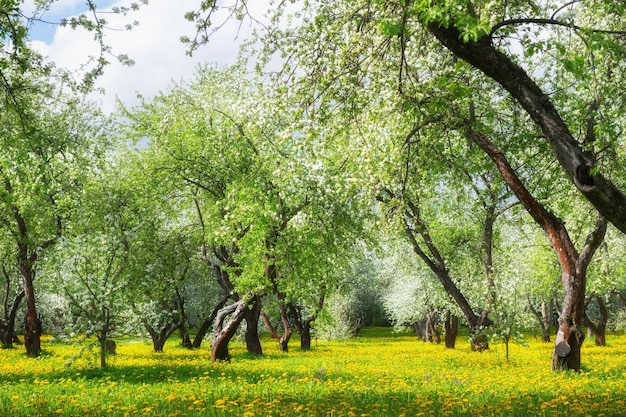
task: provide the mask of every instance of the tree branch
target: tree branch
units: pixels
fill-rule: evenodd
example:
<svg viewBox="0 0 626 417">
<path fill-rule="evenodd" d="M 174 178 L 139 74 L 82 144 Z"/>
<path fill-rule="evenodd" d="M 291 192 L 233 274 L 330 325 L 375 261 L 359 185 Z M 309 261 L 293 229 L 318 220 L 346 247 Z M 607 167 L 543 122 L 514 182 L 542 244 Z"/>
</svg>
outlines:
<svg viewBox="0 0 626 417">
<path fill-rule="evenodd" d="M 626 35 L 626 31 L 584 28 L 572 23 L 564 22 L 557 19 L 551 18 L 517 18 L 502 21 L 494 25 L 489 35 L 492 38 L 497 31 L 502 28 L 507 26 L 524 24 L 528 24 L 549 25 L 566 27 L 578 31 L 582 30 L 597 33 L 601 33 L 619 35 Z"/>
</svg>

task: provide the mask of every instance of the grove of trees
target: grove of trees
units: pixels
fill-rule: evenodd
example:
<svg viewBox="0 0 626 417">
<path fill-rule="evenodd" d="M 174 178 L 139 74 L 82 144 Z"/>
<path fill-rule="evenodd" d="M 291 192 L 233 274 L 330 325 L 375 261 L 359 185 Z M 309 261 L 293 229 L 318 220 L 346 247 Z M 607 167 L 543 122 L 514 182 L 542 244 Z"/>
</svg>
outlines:
<svg viewBox="0 0 626 417">
<path fill-rule="evenodd" d="M 442 328 L 446 347 L 454 348 L 459 325 L 467 326 L 472 350 L 488 350 L 490 341 L 502 340 L 507 346 L 520 332 L 533 333 L 554 344 L 552 368 L 580 370 L 585 329 L 604 345 L 608 328 L 618 329 L 626 303 L 625 248 L 626 218 L 625 110 L 626 4 L 607 0 L 492 1 L 472 0 L 383 2 L 374 0 L 283 2 L 268 7 L 268 25 L 260 25 L 238 61 L 230 66 L 201 65 L 192 79 L 165 86 L 160 94 L 106 116 L 84 98 L 114 52 L 105 43 L 106 24 L 95 1 L 87 0 L 88 14 L 59 23 L 89 29 L 103 52 L 93 70 L 79 80 L 37 54 L 29 44 L 29 26 L 38 15 L 25 16 L 21 0 L 13 0 L 0 15 L 2 109 L 0 255 L 4 283 L 0 337 L 5 348 L 22 339 L 29 357 L 40 355 L 42 331 L 60 338 L 93 337 L 99 343 L 102 368 L 112 339 L 125 334 L 148 334 L 157 353 L 176 332 L 184 346 L 196 349 L 208 337 L 213 361 L 230 359 L 228 345 L 239 333 L 251 354 L 263 354 L 259 332 L 266 328 L 286 353 L 295 329 L 302 349 L 310 349 L 312 337 L 348 337 L 364 325 L 385 323 L 413 328 L 423 340 L 440 343 Z M 184 39 L 191 53 L 210 41 L 219 16 L 255 23 L 245 0 L 228 5 L 205 0 L 186 16 L 197 25 L 197 37 Z M 114 9 L 120 15 L 148 5 L 142 3 Z"/>
</svg>

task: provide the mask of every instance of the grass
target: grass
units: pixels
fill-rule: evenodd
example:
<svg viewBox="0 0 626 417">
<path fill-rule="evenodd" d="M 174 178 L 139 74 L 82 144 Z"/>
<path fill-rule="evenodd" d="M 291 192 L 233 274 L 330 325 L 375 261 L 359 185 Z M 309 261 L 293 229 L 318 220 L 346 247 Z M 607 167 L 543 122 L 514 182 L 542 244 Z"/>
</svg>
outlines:
<svg viewBox="0 0 626 417">
<path fill-rule="evenodd" d="M 467 341 L 459 339 L 456 351 L 417 341 L 413 336 L 393 334 L 390 329 L 372 328 L 364 330 L 356 339 L 342 342 L 315 341 L 311 352 L 299 352 L 297 339 L 292 342 L 293 352 L 279 353 L 276 341 L 264 340 L 265 355 L 259 358 L 247 356 L 241 343 L 231 343 L 232 363 L 211 364 L 207 345 L 195 352 L 177 346 L 178 340 L 169 341 L 163 354 L 152 353 L 149 341 L 118 341 L 118 354 L 109 358 L 110 368 L 98 370 L 97 352 L 85 355 L 70 366 L 64 366 L 80 347 L 43 341 L 44 354 L 37 359 L 28 358 L 22 348 L 0 351 L 0 416 L 123 416 L 127 415 L 174 416 L 289 416 L 293 415 L 366 416 L 626 416 L 626 336 L 610 335 L 607 347 L 601 348 L 588 341 L 583 348 L 584 371 L 578 374 L 550 372 L 551 345 L 530 339 L 528 347 L 513 345 L 509 362 L 504 359 L 504 345 L 495 344 L 489 352 L 471 353 Z"/>
</svg>

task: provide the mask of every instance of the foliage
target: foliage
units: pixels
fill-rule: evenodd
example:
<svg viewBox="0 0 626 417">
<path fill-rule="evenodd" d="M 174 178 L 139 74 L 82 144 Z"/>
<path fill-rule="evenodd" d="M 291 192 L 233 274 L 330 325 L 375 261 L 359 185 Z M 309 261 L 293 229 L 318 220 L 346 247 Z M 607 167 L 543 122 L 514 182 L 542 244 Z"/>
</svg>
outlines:
<svg viewBox="0 0 626 417">
<path fill-rule="evenodd" d="M 193 81 L 174 86 L 171 90 L 125 113 L 130 120 L 126 135 L 149 142 L 136 152 L 146 172 L 160 184 L 162 192 L 176 199 L 181 212 L 170 214 L 178 223 L 194 228 L 193 239 L 199 247 L 202 259 L 213 268 L 228 273 L 229 284 L 223 288 L 227 293 L 242 294 L 262 288 L 267 294 L 277 293 L 284 303 L 293 302 L 302 307 L 317 306 L 320 291 L 332 291 L 345 270 L 359 239 L 358 234 L 367 215 L 358 197 L 360 190 L 349 167 L 354 161 L 345 161 L 340 149 L 324 149 L 317 130 L 306 130 L 282 96 L 247 75 L 245 61 L 228 68 L 200 67 Z"/>
<path fill-rule="evenodd" d="M 0 42 L 11 47 L 2 49 L 3 59 L 0 60 L 0 68 L 3 73 L 9 68 L 17 66 L 22 73 L 44 70 L 70 83 L 84 92 L 93 90 L 95 81 L 102 73 L 112 58 L 125 65 L 133 65 L 134 61 L 125 54 L 117 54 L 106 41 L 107 31 L 130 31 L 140 23 L 136 20 L 123 23 L 119 27 L 108 24 L 107 18 L 113 15 L 119 15 L 125 18 L 148 4 L 148 0 L 140 0 L 121 6 L 115 6 L 107 10 L 102 8 L 99 4 L 106 3 L 95 0 L 85 0 L 82 13 L 54 21 L 49 21 L 49 12 L 60 0 L 38 0 L 34 1 L 12 0 L 7 4 L 3 4 L 3 12 L 0 21 Z M 37 24 L 56 25 L 60 27 L 67 27 L 78 32 L 91 37 L 99 50 L 98 56 L 90 56 L 77 73 L 68 73 L 64 70 L 57 70 L 54 63 L 49 63 L 30 49 L 30 32 Z M 7 85 L 3 85 L 8 91 L 12 88 Z"/>
<path fill-rule="evenodd" d="M 157 414 L 216 415 L 338 415 L 342 416 L 366 414 L 371 416 L 408 415 L 455 416 L 469 415 L 538 415 L 551 416 L 622 415 L 626 402 L 622 388 L 625 378 L 620 353 L 626 348 L 624 336 L 615 335 L 607 348 L 599 348 L 588 342 L 585 346 L 590 370 L 575 374 L 549 372 L 543 364 L 552 347 L 530 339 L 528 347 L 516 347 L 509 363 L 505 359 L 502 344 L 493 344 L 490 351 L 478 354 L 465 349 L 447 350 L 440 346 L 417 343 L 412 335 L 392 333 L 390 329 L 366 328 L 358 338 L 342 342 L 316 341 L 311 352 L 280 353 L 274 343 L 268 343 L 264 360 L 247 357 L 243 344 L 234 345 L 232 351 L 236 360 L 229 364 L 208 364 L 205 350 L 190 351 L 170 344 L 163 354 L 150 353 L 151 345 L 135 339 L 119 341 L 118 352 L 107 371 L 96 370 L 96 361 L 87 355 L 67 369 L 62 364 L 80 347 L 46 342 L 43 349 L 48 354 L 37 361 L 29 360 L 18 350 L 2 351 L 3 359 L 0 370 L 6 382 L 0 395 L 0 408 L 14 416 L 105 414 L 115 416 Z M 573 407 L 563 408 L 566 401 Z"/>
<path fill-rule="evenodd" d="M 460 314 L 439 283 L 431 276 L 432 272 L 413 255 L 411 249 L 405 241 L 388 242 L 384 252 L 388 255 L 381 259 L 378 272 L 381 283 L 381 294 L 386 313 L 397 330 L 403 329 L 425 318 L 430 312 L 444 312 L 449 309 Z"/>
</svg>

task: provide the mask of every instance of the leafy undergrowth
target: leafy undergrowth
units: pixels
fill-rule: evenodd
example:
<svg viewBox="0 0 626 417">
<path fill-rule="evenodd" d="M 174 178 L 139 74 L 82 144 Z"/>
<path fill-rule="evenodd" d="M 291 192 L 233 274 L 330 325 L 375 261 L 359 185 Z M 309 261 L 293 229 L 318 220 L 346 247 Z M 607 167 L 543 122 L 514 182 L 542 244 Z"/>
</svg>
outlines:
<svg viewBox="0 0 626 417">
<path fill-rule="evenodd" d="M 265 355 L 257 358 L 248 356 L 240 343 L 231 343 L 232 363 L 211 364 L 208 346 L 193 352 L 180 347 L 177 340 L 170 341 L 162 354 L 152 353 L 149 342 L 118 341 L 118 354 L 109 358 L 109 368 L 99 371 L 96 352 L 84 355 L 67 368 L 66 363 L 80 348 L 43 340 L 44 355 L 35 359 L 27 358 L 22 347 L 0 351 L 0 416 L 94 416 L 99 415 L 202 416 L 206 415 L 261 416 L 319 415 L 330 416 L 601 416 L 626 416 L 626 336 L 609 335 L 608 347 L 600 348 L 587 341 L 583 349 L 584 371 L 578 374 L 565 372 L 555 373 L 550 370 L 552 345 L 530 339 L 528 347 L 514 345 L 508 363 L 504 356 L 504 346 L 495 344 L 489 352 L 472 353 L 466 340 L 458 340 L 456 351 L 417 341 L 413 336 L 393 334 L 390 329 L 365 329 L 357 339 L 340 342 L 314 342 L 311 352 L 299 352 L 297 340 L 293 340 L 291 353 L 280 353 L 272 340 L 264 340 Z"/>
</svg>

